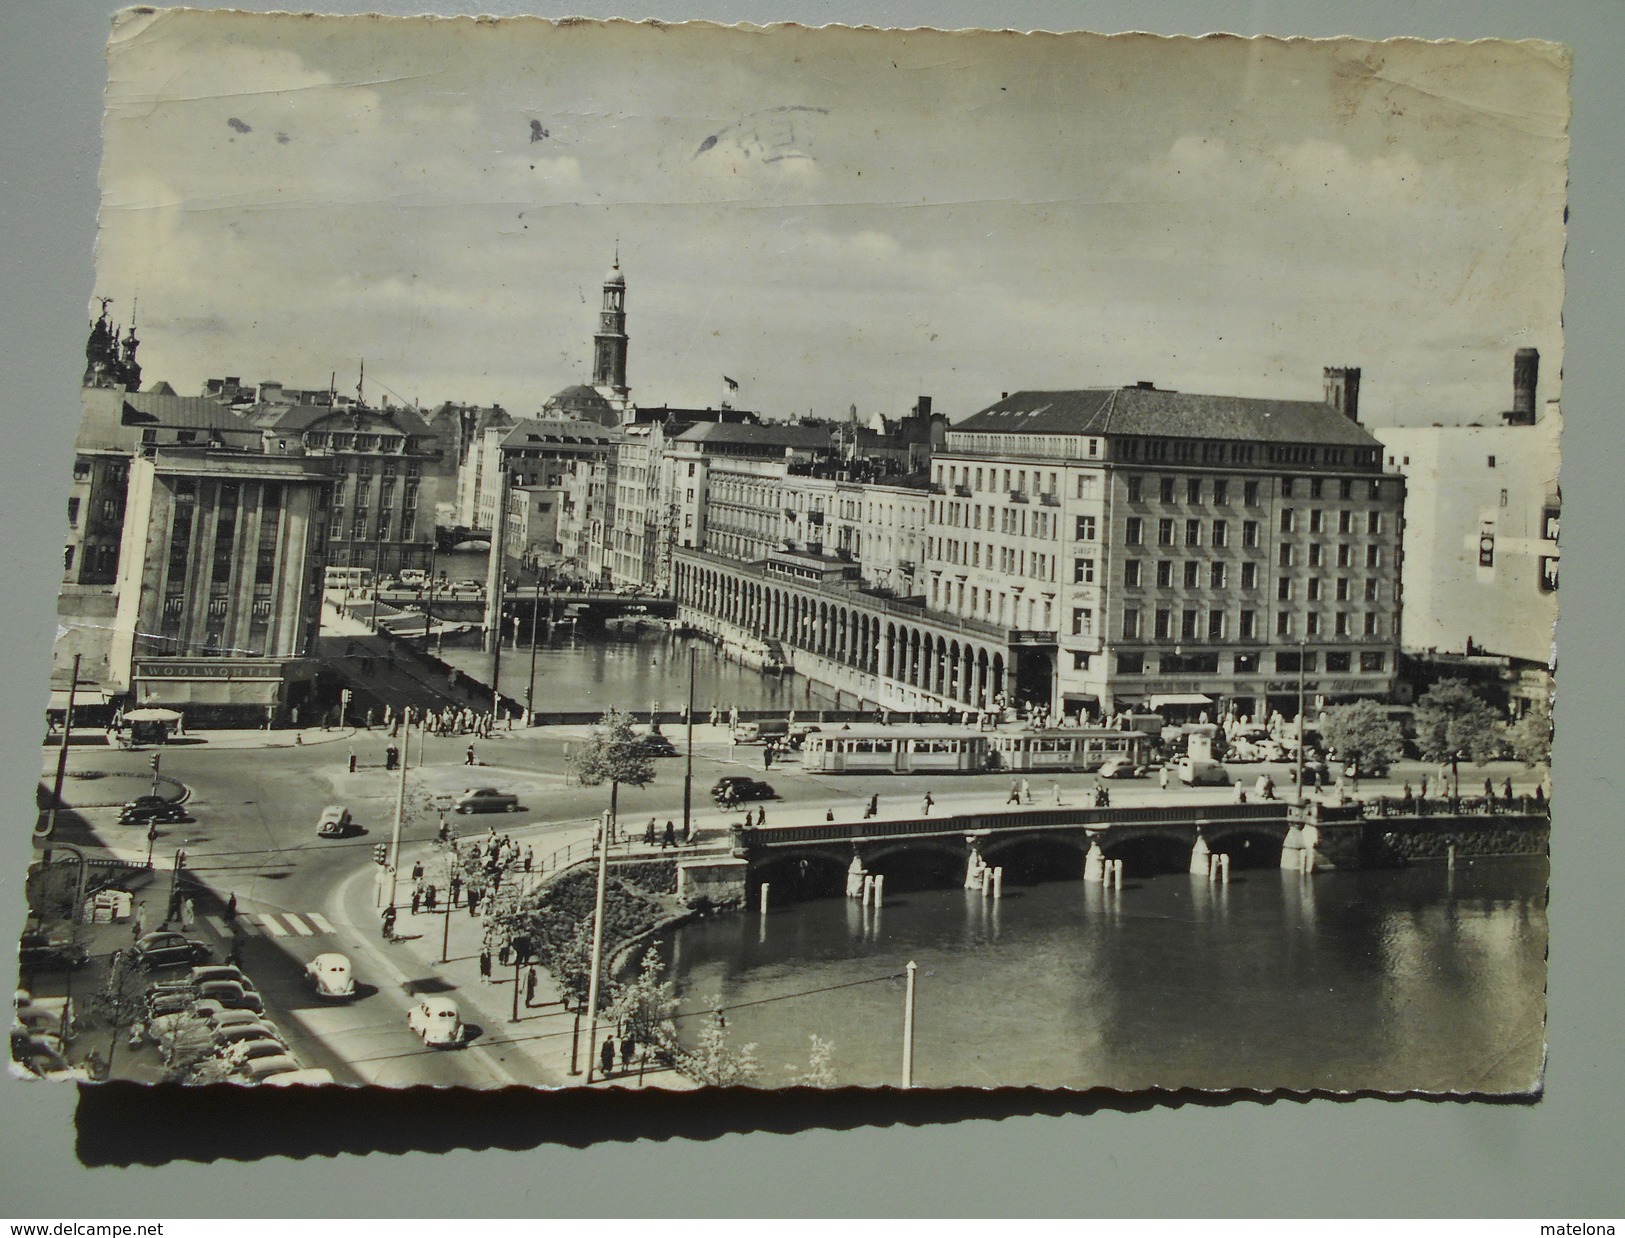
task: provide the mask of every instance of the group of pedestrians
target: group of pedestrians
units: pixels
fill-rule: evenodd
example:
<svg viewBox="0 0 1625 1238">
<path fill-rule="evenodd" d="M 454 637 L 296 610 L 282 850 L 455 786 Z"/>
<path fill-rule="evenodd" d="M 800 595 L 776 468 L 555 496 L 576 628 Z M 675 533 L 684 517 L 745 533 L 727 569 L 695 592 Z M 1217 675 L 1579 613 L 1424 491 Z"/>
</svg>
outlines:
<svg viewBox="0 0 1625 1238">
<path fill-rule="evenodd" d="M 494 731 L 497 719 L 492 710 L 477 711 L 467 707 L 457 708 L 449 705 L 437 711 L 432 711 L 427 715 L 426 724 L 431 734 L 440 737 L 470 735 L 479 738 L 489 738 Z"/>
</svg>

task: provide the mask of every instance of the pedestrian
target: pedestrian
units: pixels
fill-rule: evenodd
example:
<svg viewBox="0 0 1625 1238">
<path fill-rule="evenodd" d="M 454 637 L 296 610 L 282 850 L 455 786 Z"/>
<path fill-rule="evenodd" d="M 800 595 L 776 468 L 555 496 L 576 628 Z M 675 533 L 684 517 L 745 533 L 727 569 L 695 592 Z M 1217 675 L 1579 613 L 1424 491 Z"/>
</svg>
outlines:
<svg viewBox="0 0 1625 1238">
<path fill-rule="evenodd" d="M 1024 778 L 1021 782 L 1022 802 L 1030 805 L 1032 801 L 1031 794 L 1030 781 Z"/>
<path fill-rule="evenodd" d="M 1429 776 L 1425 773 L 1420 776 L 1420 790 L 1419 794 L 1420 798 L 1424 800 L 1427 798 L 1429 790 Z"/>
<path fill-rule="evenodd" d="M 757 827 L 764 827 L 766 822 L 766 817 L 765 806 L 759 806 L 757 816 Z"/>
<path fill-rule="evenodd" d="M 866 814 L 866 818 L 872 818 L 878 816 L 878 793 L 871 795 L 868 804 Z"/>
<path fill-rule="evenodd" d="M 1020 803 L 1020 790 L 1018 782 L 1012 781 L 1009 793 L 1006 801 L 1006 805 Z"/>
<path fill-rule="evenodd" d="M 523 871 L 528 874 L 532 871 L 533 863 L 533 847 L 527 846 L 524 853 L 523 866 Z"/>
<path fill-rule="evenodd" d="M 385 909 L 382 919 L 382 935 L 386 941 L 393 941 L 395 936 L 395 929 L 397 917 L 396 909 L 391 905 Z"/>
<path fill-rule="evenodd" d="M 134 935 L 137 939 L 147 933 L 147 914 L 146 903 L 143 899 L 138 904 L 133 926 L 134 930 Z"/>
<path fill-rule="evenodd" d="M 481 893 L 478 887 L 470 886 L 468 893 L 468 910 L 471 918 L 477 918 Z"/>
<path fill-rule="evenodd" d="M 229 896 L 225 912 L 225 917 L 228 922 L 235 922 L 237 914 L 237 897 L 234 891 Z"/>
<path fill-rule="evenodd" d="M 535 965 L 528 968 L 525 984 L 525 1004 L 528 1008 L 533 1005 L 538 983 L 538 974 Z"/>
<path fill-rule="evenodd" d="M 613 1070 L 615 1059 L 615 1048 L 613 1036 L 606 1036 L 601 1049 L 600 1060 L 602 1074 L 607 1077 Z"/>
<path fill-rule="evenodd" d="M 426 910 L 432 914 L 437 910 L 437 902 L 438 894 L 436 885 L 432 883 L 426 886 L 423 897 Z"/>
<path fill-rule="evenodd" d="M 187 896 L 181 904 L 180 915 L 183 930 L 191 931 L 195 925 L 196 915 L 196 910 L 193 898 Z"/>
<path fill-rule="evenodd" d="M 1160 789 L 1166 791 L 1169 785 L 1169 771 L 1166 764 L 1159 769 L 1159 783 Z"/>
<path fill-rule="evenodd" d="M 656 840 L 657 826 L 656 818 L 652 815 L 645 829 L 644 840 L 645 845 L 653 846 Z"/>
<path fill-rule="evenodd" d="M 482 947 L 478 962 L 480 979 L 485 984 L 491 983 L 492 969 L 492 957 L 488 947 Z"/>
<path fill-rule="evenodd" d="M 765 770 L 771 768 L 773 756 L 772 749 L 770 744 L 764 744 L 763 753 L 763 765 Z"/>
<path fill-rule="evenodd" d="M 512 964 L 513 959 L 513 949 L 511 943 L 504 943 L 500 949 L 498 956 L 498 960 L 504 968 Z"/>
<path fill-rule="evenodd" d="M 1504 780 L 1503 787 L 1503 800 L 1510 805 L 1513 799 L 1513 789 L 1510 777 L 1508 777 Z"/>
<path fill-rule="evenodd" d="M 826 809 L 826 822 L 833 823 L 835 819 L 833 809 Z"/>
<path fill-rule="evenodd" d="M 472 766 L 476 765 L 475 746 L 471 742 L 466 749 L 465 765 Z"/>
<path fill-rule="evenodd" d="M 662 839 L 661 846 L 662 850 L 676 847 L 675 826 L 673 820 L 667 820 Z"/>
<path fill-rule="evenodd" d="M 1486 799 L 1492 799 L 1494 795 L 1494 789 L 1492 777 L 1486 776 L 1484 783 L 1484 794 Z"/>
<path fill-rule="evenodd" d="M 1056 806 L 1060 806 L 1061 802 L 1061 791 L 1058 780 L 1054 780 L 1052 783 L 1053 798 Z"/>
<path fill-rule="evenodd" d="M 415 862 L 411 872 L 411 879 L 415 882 L 421 882 L 424 876 L 424 864 L 420 861 Z"/>
<path fill-rule="evenodd" d="M 922 801 L 923 815 L 928 816 L 934 801 L 932 796 L 928 790 L 924 795 Z"/>
<path fill-rule="evenodd" d="M 631 1068 L 636 1046 L 634 1039 L 630 1036 L 624 1036 L 620 1045 L 620 1060 L 623 1073 L 629 1073 Z"/>
<path fill-rule="evenodd" d="M 421 885 L 417 885 L 413 887 L 410 906 L 411 912 L 414 916 L 420 913 L 423 895 L 423 891 Z"/>
<path fill-rule="evenodd" d="M 458 904 L 462 886 L 462 880 L 460 874 L 454 873 L 450 879 L 449 892 L 449 907 L 454 907 Z"/>
</svg>

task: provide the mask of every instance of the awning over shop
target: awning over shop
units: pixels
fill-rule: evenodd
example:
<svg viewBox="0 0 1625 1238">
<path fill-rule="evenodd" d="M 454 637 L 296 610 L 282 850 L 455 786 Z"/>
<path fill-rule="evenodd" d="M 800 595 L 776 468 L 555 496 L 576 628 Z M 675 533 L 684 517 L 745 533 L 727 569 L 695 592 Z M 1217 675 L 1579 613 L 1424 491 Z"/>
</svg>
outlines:
<svg viewBox="0 0 1625 1238">
<path fill-rule="evenodd" d="M 145 707 L 126 711 L 122 716 L 122 720 L 128 722 L 157 722 L 172 723 L 181 721 L 183 717 L 182 713 L 162 708 Z"/>
<path fill-rule="evenodd" d="M 1154 695 L 1149 698 L 1149 706 L 1153 711 L 1168 706 L 1192 706 L 1209 705 L 1213 703 L 1210 697 L 1197 693 L 1175 694 Z"/>
<path fill-rule="evenodd" d="M 106 705 L 112 698 L 110 694 L 104 690 L 81 685 L 73 694 L 74 709 Z M 52 711 L 65 711 L 68 707 L 70 693 L 66 690 L 53 690 L 50 695 L 48 709 Z"/>
</svg>

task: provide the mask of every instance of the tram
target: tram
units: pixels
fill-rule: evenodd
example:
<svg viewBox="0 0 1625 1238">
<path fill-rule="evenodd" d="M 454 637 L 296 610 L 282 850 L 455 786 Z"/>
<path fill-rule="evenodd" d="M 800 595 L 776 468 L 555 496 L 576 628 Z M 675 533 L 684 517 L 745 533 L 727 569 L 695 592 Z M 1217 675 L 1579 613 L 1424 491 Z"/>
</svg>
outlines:
<svg viewBox="0 0 1625 1238">
<path fill-rule="evenodd" d="M 1109 757 L 1125 757 L 1137 766 L 1148 762 L 1152 738 L 1143 732 L 1093 728 L 997 733 L 989 737 L 988 768 L 1015 771 L 1087 771 L 1098 769 Z"/>
<path fill-rule="evenodd" d="M 349 567 L 327 566 L 324 575 L 324 587 L 326 591 L 356 592 L 371 589 L 374 577 L 372 569 L 363 567 Z"/>
<path fill-rule="evenodd" d="M 989 735 L 964 728 L 864 725 L 810 733 L 805 738 L 801 755 L 804 770 L 821 773 L 933 773 L 978 772 L 987 768 Z"/>
</svg>

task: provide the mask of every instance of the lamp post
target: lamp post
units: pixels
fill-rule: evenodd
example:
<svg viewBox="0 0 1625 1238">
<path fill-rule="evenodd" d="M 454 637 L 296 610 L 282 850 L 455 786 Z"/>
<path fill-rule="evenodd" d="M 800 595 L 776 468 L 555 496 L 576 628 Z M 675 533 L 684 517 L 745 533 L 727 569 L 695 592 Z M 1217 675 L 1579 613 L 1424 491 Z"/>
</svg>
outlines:
<svg viewBox="0 0 1625 1238">
<path fill-rule="evenodd" d="M 44 843 L 42 864 L 49 865 L 52 857 L 51 847 L 58 810 L 62 805 L 62 794 L 73 724 L 73 713 L 82 655 L 75 653 L 60 750 L 58 756 L 52 795 L 42 833 Z"/>
<path fill-rule="evenodd" d="M 423 645 L 426 652 L 428 648 L 433 624 L 432 615 L 437 566 L 438 536 L 430 541 L 430 553 Z"/>
<path fill-rule="evenodd" d="M 1306 683 L 1305 679 L 1307 642 L 1306 638 L 1301 638 L 1298 643 L 1299 658 L 1298 707 L 1298 739 L 1296 749 L 1296 767 L 1297 801 L 1301 807 L 1304 800 L 1304 717 L 1306 702 L 1305 697 Z"/>
<path fill-rule="evenodd" d="M 529 673 L 525 697 L 526 711 L 526 727 L 533 724 L 533 698 L 535 682 L 537 651 L 537 632 L 540 622 L 540 607 L 542 584 L 542 577 L 539 570 L 534 581 Z"/>
<path fill-rule="evenodd" d="M 693 724 L 695 672 L 697 648 L 691 644 L 689 651 L 689 673 L 687 707 L 685 715 L 686 739 L 686 762 L 683 803 L 684 843 L 692 838 L 692 824 L 691 820 L 693 775 Z"/>
</svg>

